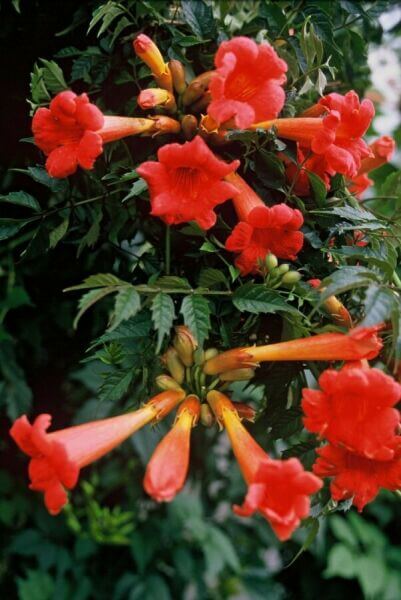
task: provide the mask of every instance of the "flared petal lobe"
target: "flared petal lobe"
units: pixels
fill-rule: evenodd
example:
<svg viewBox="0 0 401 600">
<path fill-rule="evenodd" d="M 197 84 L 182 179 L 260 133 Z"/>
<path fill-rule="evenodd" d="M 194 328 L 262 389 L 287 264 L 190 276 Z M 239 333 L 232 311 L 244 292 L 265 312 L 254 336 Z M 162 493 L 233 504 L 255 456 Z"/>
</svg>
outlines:
<svg viewBox="0 0 401 600">
<path fill-rule="evenodd" d="M 190 449 L 190 436 L 192 427 L 196 424 L 200 414 L 200 402 L 196 396 L 190 396 L 180 405 L 175 422 L 172 428 L 157 446 L 147 466 L 144 482 L 144 488 L 147 493 L 158 502 L 170 502 L 182 488 L 185 482 L 188 470 Z"/>
<path fill-rule="evenodd" d="M 185 394 L 182 390 L 169 390 L 156 396 L 142 408 L 136 411 L 112 418 L 91 422 L 50 433 L 46 433 L 51 423 L 51 416 L 46 414 L 39 415 L 31 425 L 25 415 L 16 420 L 10 430 L 10 435 L 23 452 L 31 458 L 29 466 L 30 488 L 44 493 L 45 504 L 50 514 L 57 515 L 68 501 L 65 489 L 73 489 L 77 483 L 80 469 L 101 457 L 120 444 L 137 430 L 152 420 L 161 418 L 176 406 L 183 398 Z"/>
<path fill-rule="evenodd" d="M 393 459 L 397 447 L 401 445 L 401 437 L 396 434 L 400 421 L 400 412 L 394 408 L 401 398 L 401 385 L 378 369 L 347 366 L 338 371 L 328 369 L 319 378 L 320 390 L 303 389 L 302 407 L 305 415 L 304 422 L 306 429 L 323 437 L 333 444 L 341 446 L 366 458 L 385 461 Z"/>
<path fill-rule="evenodd" d="M 330 486 L 331 495 L 334 500 L 339 501 L 352 498 L 353 503 L 358 509 L 360 513 L 364 506 L 373 500 L 381 489 L 393 491 L 401 489 L 401 454 L 399 449 L 392 460 L 380 461 L 363 457 L 348 450 L 329 444 L 317 449 L 318 457 L 313 467 L 313 472 L 320 477 L 327 477 L 332 478 Z"/>
<path fill-rule="evenodd" d="M 212 100 L 208 108 L 208 114 L 219 124 L 232 120 L 235 126 L 239 128 L 245 128 L 258 121 L 275 118 L 284 106 L 285 94 L 282 86 L 286 80 L 287 64 L 280 58 L 272 47 L 266 43 L 258 44 L 249 38 L 243 37 L 238 37 L 221 43 L 215 57 L 216 68 L 209 85 Z"/>
<path fill-rule="evenodd" d="M 223 180 L 225 176 L 234 171 L 239 165 L 239 161 L 233 161 L 228 164 L 217 158 L 200 137 L 196 136 L 192 141 L 181 144 L 175 143 L 166 145 L 158 150 L 158 162 L 150 161 L 143 163 L 137 168 L 137 172 L 148 182 L 152 209 L 151 214 L 160 217 L 166 224 L 177 224 L 192 221 L 196 221 L 201 228 L 208 229 L 215 224 L 216 218 L 214 207 L 226 201 L 237 193 L 237 189 L 231 184 Z"/>
<path fill-rule="evenodd" d="M 103 127 L 104 116 L 96 106 L 90 103 L 86 93 L 78 96 L 71 91 L 66 91 L 58 94 L 51 102 L 49 108 L 39 108 L 34 115 L 32 122 L 32 128 L 35 143 L 47 156 L 46 168 L 51 176 L 62 178 L 74 173 L 78 165 L 88 169 L 92 168 L 95 160 L 102 153 L 102 137 L 96 132 Z"/>
</svg>

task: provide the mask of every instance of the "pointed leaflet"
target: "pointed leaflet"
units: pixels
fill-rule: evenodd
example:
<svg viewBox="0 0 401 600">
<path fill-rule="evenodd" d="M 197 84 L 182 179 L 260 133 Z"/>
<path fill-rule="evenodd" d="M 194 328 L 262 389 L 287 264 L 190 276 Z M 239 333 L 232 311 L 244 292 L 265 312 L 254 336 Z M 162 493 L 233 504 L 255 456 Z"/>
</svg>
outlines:
<svg viewBox="0 0 401 600">
<path fill-rule="evenodd" d="M 180 311 L 184 318 L 185 325 L 187 325 L 197 340 L 200 346 L 202 346 L 204 341 L 208 336 L 211 325 L 210 322 L 210 310 L 208 301 L 203 297 L 199 295 L 190 295 L 184 298 Z"/>
<path fill-rule="evenodd" d="M 151 309 L 154 328 L 157 332 L 157 343 L 156 354 L 159 353 L 164 337 L 169 334 L 175 317 L 174 303 L 170 296 L 162 292 L 160 292 L 154 297 Z"/>
</svg>

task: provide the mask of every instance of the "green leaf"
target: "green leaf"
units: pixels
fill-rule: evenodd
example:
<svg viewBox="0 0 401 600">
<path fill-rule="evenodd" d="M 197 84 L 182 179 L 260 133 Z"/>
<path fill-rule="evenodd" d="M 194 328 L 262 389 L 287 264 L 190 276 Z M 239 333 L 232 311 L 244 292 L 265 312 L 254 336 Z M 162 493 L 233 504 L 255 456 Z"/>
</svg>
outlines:
<svg viewBox="0 0 401 600">
<path fill-rule="evenodd" d="M 112 22 L 116 18 L 124 13 L 124 9 L 116 2 L 109 0 L 108 2 L 100 6 L 93 12 L 93 16 L 88 29 L 88 33 L 100 22 L 102 21 L 102 23 L 97 34 L 99 38 L 101 34 L 105 32 Z"/>
<path fill-rule="evenodd" d="M 316 203 L 320 207 L 324 205 L 327 194 L 327 190 L 325 185 L 323 181 L 319 176 L 312 172 L 307 173 L 313 196 Z"/>
<path fill-rule="evenodd" d="M 363 320 L 360 324 L 362 326 L 369 326 L 384 322 L 390 319 L 393 310 L 400 310 L 401 308 L 400 301 L 393 291 L 375 284 L 372 284 L 366 291 L 364 306 L 365 306 L 365 316 Z"/>
<path fill-rule="evenodd" d="M 136 290 L 132 287 L 126 287 L 120 290 L 119 290 L 116 296 L 114 309 L 111 321 L 111 324 L 107 331 L 111 331 L 114 329 L 122 322 L 136 315 L 141 307 L 141 303 L 140 296 Z"/>
<path fill-rule="evenodd" d="M 204 553 L 206 562 L 206 572 L 209 577 L 215 577 L 227 566 L 235 571 L 239 571 L 240 567 L 240 564 L 238 556 L 234 546 L 229 537 L 216 527 L 209 525 L 206 530 L 206 534 L 202 544 L 202 549 Z"/>
<path fill-rule="evenodd" d="M 120 369 L 113 371 L 105 374 L 103 382 L 99 389 L 99 399 L 103 401 L 119 401 L 128 389 L 134 375 L 133 369 L 127 371 Z"/>
<path fill-rule="evenodd" d="M 155 280 L 151 285 L 163 289 L 171 289 L 190 290 L 191 287 L 187 279 L 179 277 L 173 276 L 164 276 Z"/>
<path fill-rule="evenodd" d="M 86 234 L 82 238 L 78 247 L 77 254 L 78 258 L 80 256 L 85 247 L 92 248 L 98 240 L 100 233 L 100 224 L 103 217 L 103 213 L 100 206 L 95 209 L 91 211 L 92 213 L 91 225 Z"/>
<path fill-rule="evenodd" d="M 355 557 L 355 570 L 359 582 L 364 593 L 364 598 L 381 598 L 386 590 L 387 582 L 387 569 L 384 560 L 380 560 L 374 552 L 367 555 Z"/>
<path fill-rule="evenodd" d="M 294 557 L 286 567 L 287 568 L 293 564 L 311 545 L 316 538 L 319 531 L 320 524 L 318 519 L 310 517 L 308 519 L 310 527 L 310 530 L 304 542 L 299 550 Z"/>
<path fill-rule="evenodd" d="M 3 340 L 0 344 L 0 372 L 3 379 L 0 383 L 0 401 L 6 405 L 7 414 L 10 419 L 14 420 L 19 416 L 29 411 L 32 401 L 32 393 L 25 379 L 24 373 L 18 364 L 16 359 L 14 347 L 12 342 L 8 340 Z"/>
<path fill-rule="evenodd" d="M 123 203 L 127 202 L 130 199 L 137 196 L 141 195 L 147 188 L 148 187 L 146 181 L 141 178 L 136 181 L 133 184 L 130 191 L 129 192 L 121 201 Z"/>
<path fill-rule="evenodd" d="M 358 548 L 358 540 L 349 524 L 347 519 L 343 517 L 336 515 L 331 515 L 329 521 L 329 525 L 333 533 L 339 541 L 343 542 L 348 546 L 352 548 Z"/>
<path fill-rule="evenodd" d="M 69 89 L 64 77 L 63 72 L 56 62 L 44 59 L 40 59 L 41 63 L 45 66 L 42 70 L 42 76 L 47 90 L 53 94 L 55 94 L 61 91 Z"/>
<path fill-rule="evenodd" d="M 216 36 L 216 25 L 213 13 L 212 7 L 208 5 L 202 0 L 182 0 L 181 5 L 184 19 L 196 35 L 202 38 L 214 39 Z"/>
<path fill-rule="evenodd" d="M 210 310 L 208 301 L 203 296 L 197 295 L 190 295 L 185 297 L 182 303 L 180 312 L 184 318 L 184 322 L 189 328 L 198 341 L 200 346 L 202 346 L 204 341 L 208 336 L 211 325 L 210 322 Z"/>
<path fill-rule="evenodd" d="M 146 311 L 142 311 L 133 317 L 123 322 L 112 331 L 107 332 L 92 342 L 90 349 L 92 349 L 103 344 L 113 342 L 123 343 L 132 341 L 136 339 L 149 337 L 151 327 L 150 314 Z"/>
<path fill-rule="evenodd" d="M 354 578 L 356 575 L 356 569 L 355 556 L 349 549 L 347 546 L 340 544 L 335 544 L 331 549 L 328 556 L 328 564 L 326 569 L 323 574 L 324 578 L 338 577 L 350 579 Z"/>
<path fill-rule="evenodd" d="M 82 289 L 115 286 L 126 286 L 130 285 L 130 284 L 120 279 L 116 276 L 110 273 L 98 273 L 100 274 L 91 275 L 85 279 L 82 284 L 75 285 L 64 289 L 65 292 L 70 291 Z"/>
<path fill-rule="evenodd" d="M 49 232 L 49 244 L 50 248 L 55 248 L 68 231 L 69 223 L 69 214 L 59 225 Z"/>
<path fill-rule="evenodd" d="M 13 236 L 17 233 L 24 227 L 30 223 L 30 220 L 11 219 L 5 218 L 0 218 L 0 241 L 7 239 Z"/>
<path fill-rule="evenodd" d="M 154 297 L 151 308 L 154 328 L 157 332 L 157 341 L 156 354 L 158 354 L 162 345 L 164 337 L 169 335 L 175 316 L 174 302 L 169 295 L 161 292 Z"/>
<path fill-rule="evenodd" d="M 298 311 L 287 303 L 277 291 L 272 290 L 261 284 L 254 284 L 249 282 L 236 290 L 233 296 L 233 304 L 240 312 L 248 312 L 256 314 L 263 313 L 290 312 L 298 315 Z"/>
<path fill-rule="evenodd" d="M 201 270 L 198 281 L 198 286 L 206 288 L 211 288 L 222 285 L 228 287 L 228 283 L 226 278 L 224 274 L 221 270 L 213 268 L 207 268 Z"/>
<path fill-rule="evenodd" d="M 55 582 L 49 574 L 40 570 L 27 570 L 26 577 L 25 579 L 20 577 L 17 578 L 18 596 L 19 600 L 50 600 L 54 597 L 55 589 Z"/>
<path fill-rule="evenodd" d="M 22 191 L 12 192 L 6 195 L 0 195 L 0 202 L 4 202 L 28 208 L 32 209 L 36 212 L 40 212 L 41 208 L 39 202 L 31 195 L 26 192 Z"/>
<path fill-rule="evenodd" d="M 322 302 L 332 295 L 337 295 L 349 290 L 355 289 L 359 287 L 365 287 L 374 282 L 380 282 L 380 279 L 378 275 L 372 271 L 363 267 L 355 266 L 348 267 L 342 267 L 329 276 L 324 279 L 321 286 L 326 288 L 322 293 L 319 300 Z"/>
<path fill-rule="evenodd" d="M 85 312 L 92 306 L 97 302 L 106 296 L 116 291 L 115 287 L 104 287 L 100 289 L 95 289 L 91 290 L 83 295 L 79 300 L 78 305 L 79 310 L 74 320 L 73 324 L 73 328 L 76 329 L 79 321 Z"/>
<path fill-rule="evenodd" d="M 354 223 L 354 222 L 365 223 L 374 222 L 374 223 L 378 222 L 378 218 L 369 211 L 365 210 L 361 208 L 356 208 L 349 206 L 345 206 L 343 207 L 336 207 L 331 209 L 321 214 L 333 214 L 340 217 L 344 218 Z M 382 225 L 385 226 L 384 222 Z"/>
</svg>

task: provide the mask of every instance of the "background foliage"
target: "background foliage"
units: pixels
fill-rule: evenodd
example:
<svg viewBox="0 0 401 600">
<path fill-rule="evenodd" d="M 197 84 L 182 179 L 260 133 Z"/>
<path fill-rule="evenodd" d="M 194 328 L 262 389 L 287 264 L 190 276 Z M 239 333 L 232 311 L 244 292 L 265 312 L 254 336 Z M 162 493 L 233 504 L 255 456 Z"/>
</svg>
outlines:
<svg viewBox="0 0 401 600">
<path fill-rule="evenodd" d="M 396 495 L 384 494 L 364 512 L 364 519 L 344 506 L 325 505 L 325 512 L 337 512 L 326 521 L 316 520 L 321 505 L 293 541 L 280 546 L 262 521 L 239 522 L 229 507 L 243 495 L 243 486 L 224 439 L 216 430 L 195 429 L 190 484 L 172 504 L 157 506 L 141 490 L 144 465 L 166 426 L 137 434 L 117 452 L 89 470 L 67 510 L 57 518 L 48 517 L 37 497 L 26 490 L 25 464 L 7 437 L 9 421 L 25 411 L 53 413 L 56 427 L 113 414 L 149 398 L 159 366 L 154 355 L 167 344 L 172 325 L 184 321 L 208 344 L 229 347 L 252 341 L 302 335 L 306 330 L 323 331 L 331 327 L 318 306 L 317 295 L 302 283 L 294 291 L 257 282 L 242 284 L 228 254 L 220 249 L 234 221 L 230 206 L 224 206 L 217 227 L 207 234 L 189 225 L 172 230 L 171 275 L 165 276 L 164 224 L 148 217 L 147 189 L 134 168 L 169 139 L 128 139 L 108 146 L 92 172 L 80 172 L 68 180 L 51 180 L 43 168 L 43 158 L 30 140 L 29 111 L 46 104 L 54 93 L 73 86 L 75 92 L 85 91 L 107 113 L 137 115 L 136 94 L 150 83 L 149 72 L 132 53 L 131 40 L 139 31 L 154 36 L 166 56 L 184 61 L 190 75 L 211 67 L 217 43 L 238 34 L 269 40 L 289 64 L 286 115 L 296 114 L 324 92 L 354 89 L 362 95 L 370 85 L 366 56 L 368 43 L 380 43 L 383 33 L 377 17 L 393 3 L 313 0 L 279 1 L 128 0 L 101 2 L 50 2 L 49 0 L 1 2 L 3 110 L 5 125 L 0 172 L 0 402 L 4 416 L 0 484 L 1 561 L 0 586 L 6 596 L 32 600 L 104 598 L 135 599 L 317 598 L 360 597 L 394 600 L 401 597 L 400 502 Z M 396 334 L 387 337 L 390 358 L 401 356 L 399 296 L 389 285 L 396 267 L 399 230 L 401 173 L 389 164 L 377 172 L 376 199 L 368 200 L 369 211 L 360 211 L 349 197 L 341 177 L 329 199 L 318 178 L 310 180 L 313 190 L 305 232 L 308 243 L 296 266 L 307 277 L 329 277 L 327 293 L 344 293 L 344 301 L 358 319 L 370 324 L 390 318 Z M 264 366 L 251 386 L 235 385 L 235 398 L 251 398 L 262 415 L 251 431 L 273 450 L 299 457 L 307 467 L 312 462 L 314 443 L 301 429 L 297 397 L 306 380 L 299 364 Z M 294 152 L 270 135 L 232 132 L 228 154 L 246 157 L 245 174 L 262 195 L 272 200 L 292 196 L 276 151 Z M 346 244 L 355 228 L 370 235 L 367 249 Z M 335 262 L 326 262 L 329 240 L 335 234 L 337 243 L 330 251 Z M 286 569 L 303 546 L 308 549 Z"/>
</svg>

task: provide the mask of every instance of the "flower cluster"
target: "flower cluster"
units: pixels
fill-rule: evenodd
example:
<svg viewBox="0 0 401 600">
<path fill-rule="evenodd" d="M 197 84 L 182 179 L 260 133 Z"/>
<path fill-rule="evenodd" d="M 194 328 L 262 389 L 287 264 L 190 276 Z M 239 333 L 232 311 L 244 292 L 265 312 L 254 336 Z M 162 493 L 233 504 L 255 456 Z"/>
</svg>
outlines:
<svg viewBox="0 0 401 600">
<path fill-rule="evenodd" d="M 302 402 L 305 428 L 326 440 L 328 444 L 318 449 L 318 457 L 313 468 L 314 473 L 319 476 L 332 478 L 331 487 L 331 496 L 337 501 L 352 498 L 360 512 L 367 503 L 374 499 L 380 489 L 397 490 L 401 485 L 401 459 L 400 412 L 394 407 L 401 399 L 401 385 L 381 371 L 363 364 L 348 363 L 338 371 L 331 369 L 324 371 L 319 380 L 320 390 L 304 389 Z"/>
</svg>

